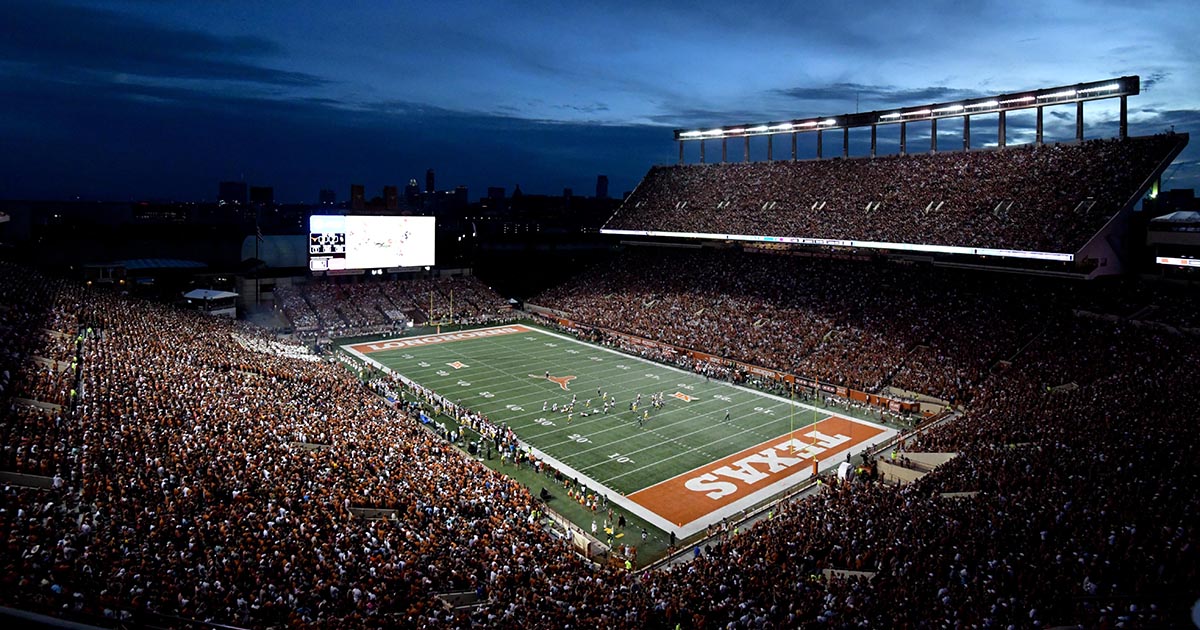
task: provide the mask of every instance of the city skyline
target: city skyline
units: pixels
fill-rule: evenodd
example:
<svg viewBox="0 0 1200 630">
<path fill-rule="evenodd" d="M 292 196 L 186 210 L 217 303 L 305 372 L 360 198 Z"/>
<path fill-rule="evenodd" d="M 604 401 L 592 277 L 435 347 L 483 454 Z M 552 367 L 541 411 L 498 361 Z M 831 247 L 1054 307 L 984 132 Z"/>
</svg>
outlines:
<svg viewBox="0 0 1200 630">
<path fill-rule="evenodd" d="M 997 3 L 916 5 L 900 11 L 881 3 L 792 7 L 703 2 L 680 9 L 644 3 L 580 7 L 534 5 L 416 4 L 260 3 L 10 2 L 0 44 L 0 190 L 4 198 L 56 198 L 213 200 L 219 181 L 238 180 L 273 188 L 280 202 L 314 202 L 320 189 L 333 189 L 342 200 L 353 183 L 378 191 L 435 170 L 443 190 L 466 184 L 476 199 L 491 185 L 543 194 L 592 190 L 598 174 L 608 175 L 613 196 L 633 188 L 651 165 L 676 161 L 673 128 L 827 115 L 931 102 L 1135 74 L 1142 76 L 1142 94 L 1130 99 L 1130 134 L 1200 130 L 1200 59 L 1188 39 L 1200 12 L 1192 2 L 1164 2 L 1133 8 L 1114 2 L 1057 2 L 1025 7 Z M 1200 151 L 1194 143 L 1164 176 L 1164 189 L 1200 186 Z M 1087 104 L 1088 138 L 1115 136 L 1116 102 Z M 1047 139 L 1072 139 L 1074 111 L 1047 110 Z M 1010 143 L 1027 141 L 1033 130 L 1019 118 L 1009 120 Z M 972 123 L 975 146 L 987 146 L 987 124 Z M 909 132 L 910 151 L 923 140 L 919 126 Z M 881 131 L 881 150 L 895 146 L 894 138 Z M 863 155 L 861 143 L 852 140 L 852 155 Z"/>
</svg>

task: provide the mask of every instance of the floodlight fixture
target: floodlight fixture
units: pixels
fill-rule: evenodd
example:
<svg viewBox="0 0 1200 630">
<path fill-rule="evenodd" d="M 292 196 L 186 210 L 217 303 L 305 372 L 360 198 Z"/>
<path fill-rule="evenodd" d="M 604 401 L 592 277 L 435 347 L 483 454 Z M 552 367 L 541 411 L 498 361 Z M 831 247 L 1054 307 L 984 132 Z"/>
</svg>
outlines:
<svg viewBox="0 0 1200 630">
<path fill-rule="evenodd" d="M 1120 83 L 1111 83 L 1105 85 L 1085 88 L 1078 90 L 1078 94 L 1085 94 L 1094 93 L 1115 91 L 1119 90 L 1121 86 Z"/>
<path fill-rule="evenodd" d="M 1076 90 L 1072 89 L 1046 94 L 1042 94 L 1037 97 L 1039 99 L 1049 100 L 1065 98 L 1074 98 L 1078 93 Z"/>
</svg>

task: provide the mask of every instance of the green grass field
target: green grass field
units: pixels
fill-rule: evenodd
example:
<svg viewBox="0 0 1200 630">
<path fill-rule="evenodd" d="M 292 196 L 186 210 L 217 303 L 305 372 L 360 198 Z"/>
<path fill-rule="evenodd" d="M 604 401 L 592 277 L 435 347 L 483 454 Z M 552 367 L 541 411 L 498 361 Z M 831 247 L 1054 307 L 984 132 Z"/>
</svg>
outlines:
<svg viewBox="0 0 1200 630">
<path fill-rule="evenodd" d="M 494 423 L 507 423 L 525 443 L 606 489 L 625 496 L 776 438 L 829 416 L 827 411 L 661 365 L 528 326 L 522 332 L 373 351 L 362 345 L 355 346 L 367 358 L 439 393 L 447 399 L 488 417 Z M 550 411 L 554 404 L 565 405 L 576 399 L 570 419 L 566 413 Z M 651 408 L 650 395 L 663 392 L 665 404 L 659 409 Z M 601 412 L 604 392 L 617 403 L 607 414 Z M 637 412 L 629 410 L 638 393 L 643 397 Z M 639 420 L 648 409 L 648 417 L 640 427 Z M 546 372 L 566 384 L 547 379 Z"/>
</svg>

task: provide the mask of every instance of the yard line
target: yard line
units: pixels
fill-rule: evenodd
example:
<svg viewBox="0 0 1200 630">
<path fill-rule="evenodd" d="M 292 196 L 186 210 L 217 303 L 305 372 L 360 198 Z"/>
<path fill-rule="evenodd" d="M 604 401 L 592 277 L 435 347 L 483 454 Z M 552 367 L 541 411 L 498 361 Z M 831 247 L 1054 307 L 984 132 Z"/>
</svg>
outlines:
<svg viewBox="0 0 1200 630">
<path fill-rule="evenodd" d="M 651 429 L 583 449 L 561 454 L 560 459 L 573 461 L 603 448 L 619 448 L 622 443 L 650 434 L 663 440 L 624 455 L 639 453 L 676 444 L 685 450 L 610 478 L 606 483 L 680 457 L 698 454 L 717 459 L 703 449 L 739 438 L 749 433 L 768 440 L 778 435 L 761 432 L 790 418 L 786 411 L 797 408 L 828 413 L 799 402 L 722 381 L 706 381 L 699 392 L 693 388 L 699 384 L 699 374 L 538 329 L 539 336 L 557 338 L 587 351 L 570 357 L 536 355 L 529 357 L 554 371 L 580 369 L 587 380 L 604 382 L 608 389 L 626 397 L 625 405 L 639 392 L 666 392 L 681 386 L 670 382 L 669 372 L 686 381 L 696 381 L 692 389 L 680 387 L 710 407 L 714 401 L 709 396 L 733 390 L 738 400 L 723 405 L 724 410 L 733 410 L 741 419 L 755 412 L 746 410 L 753 405 L 786 412 L 778 415 L 766 414 L 767 419 L 748 427 L 740 427 L 744 420 L 732 422 L 737 431 L 696 447 L 689 447 L 681 440 L 722 427 L 711 419 L 721 413 L 722 409 L 690 414 L 686 406 L 657 412 Z M 464 362 L 473 362 L 488 370 L 492 376 L 471 379 L 471 389 L 488 389 L 494 385 L 503 391 L 498 401 L 461 391 L 457 397 L 449 390 L 458 388 L 457 381 L 466 380 L 470 373 L 450 374 L 445 377 L 425 378 L 426 386 L 458 404 L 477 413 L 504 413 L 506 422 L 520 431 L 523 441 L 530 442 L 571 430 L 589 438 L 616 430 L 628 430 L 633 421 L 623 417 L 624 410 L 610 415 L 616 424 L 605 428 L 593 428 L 610 418 L 598 411 L 571 424 L 555 423 L 551 430 L 537 431 L 541 426 L 530 421 L 543 414 L 551 418 L 563 415 L 540 411 L 535 402 L 553 402 L 554 395 L 547 396 L 540 381 L 528 381 L 515 371 L 529 369 L 508 365 L 510 356 L 482 356 L 444 346 L 438 349 Z M 594 355 L 594 350 L 616 355 L 613 361 L 581 368 L 579 362 Z M 509 352 L 519 352 L 523 343 L 510 344 L 510 339 L 494 338 L 488 342 Z M 697 420 L 705 426 L 676 435 L 670 429 Z M 538 447 L 548 452 L 569 444 L 577 444 L 576 440 L 565 440 Z M 679 413 L 687 413 L 683 419 L 663 424 L 662 420 Z M 604 460 L 582 467 L 581 472 L 597 468 L 609 462 Z M 642 369 L 661 375 L 659 379 L 646 379 Z M 633 363 L 635 370 L 617 368 L 621 361 Z M 522 412 L 510 412 L 504 403 L 523 407 Z"/>
<path fill-rule="evenodd" d="M 637 468 L 609 478 L 599 482 L 605 485 L 624 476 L 638 472 L 647 468 L 658 466 L 667 461 L 686 455 L 690 454 L 694 451 L 689 451 L 673 455 L 664 459 L 660 459 L 650 464 L 647 464 Z M 714 461 L 721 458 L 715 458 L 709 461 Z M 717 440 L 717 442 L 724 441 L 722 440 Z M 832 416 L 827 416 L 827 418 Z"/>
<path fill-rule="evenodd" d="M 671 427 L 711 415 L 720 414 L 722 410 L 718 409 L 711 412 L 689 415 L 681 420 L 661 425 L 656 425 L 656 430 Z M 629 428 L 621 426 L 616 426 L 600 430 L 588 436 L 604 433 L 620 428 Z M 566 428 L 547 431 L 541 433 L 536 437 L 544 437 L 550 434 L 558 432 Z M 668 411 L 660 415 L 665 415 L 673 413 L 677 413 L 686 410 L 682 409 Z M 571 441 L 558 442 L 551 445 L 547 445 L 547 448 L 564 444 Z M 630 438 L 621 439 L 607 444 L 615 444 Z M 703 430 L 711 429 L 713 425 L 706 425 Z M 698 431 L 683 434 L 686 435 L 692 435 Z M 754 401 L 749 401 L 749 403 L 737 403 L 740 404 L 749 404 Z M 578 451 L 581 453 L 587 451 Z"/>
<path fill-rule="evenodd" d="M 527 433 L 523 430 L 523 440 L 535 440 L 554 434 L 572 430 L 576 433 L 580 433 L 586 426 L 595 424 L 603 420 L 605 416 L 601 414 L 590 414 L 601 416 L 593 420 L 581 420 L 577 423 L 560 425 L 556 423 L 555 428 L 538 433 Z M 731 384 L 722 382 L 711 388 L 705 388 L 709 391 L 716 391 L 732 388 L 752 396 L 751 400 L 744 400 L 726 406 L 726 410 L 737 410 L 756 403 L 767 404 L 774 408 L 778 405 L 767 403 L 768 398 L 760 392 L 735 387 Z M 563 455 L 563 460 L 577 460 L 579 456 L 599 449 L 617 447 L 623 442 L 633 439 L 639 439 L 645 432 L 639 432 L 627 437 L 603 443 L 591 448 L 571 452 Z M 691 414 L 681 420 L 666 424 L 656 423 L 651 432 L 662 437 L 658 431 L 676 426 L 691 421 L 720 414 L 720 409 L 700 414 Z M 769 440 L 775 435 L 764 435 L 759 430 L 782 419 L 782 417 L 769 418 L 766 422 L 747 428 L 743 429 L 732 435 L 717 440 L 716 444 L 750 432 Z M 478 356 L 468 356 L 462 352 L 452 351 L 457 357 L 473 361 L 515 380 L 522 380 L 511 372 L 502 369 Z M 619 412 L 613 418 L 623 422 L 617 425 L 591 432 L 584 436 L 590 438 L 596 435 L 620 429 L 627 429 L 631 427 L 625 425 L 619 415 L 624 412 Z M 684 438 L 703 432 L 711 431 L 714 425 L 708 424 L 698 429 L 670 438 L 663 438 L 675 443 Z M 542 412 L 534 407 L 530 412 L 516 412 L 517 416 L 508 419 L 511 427 L 517 420 L 521 420 L 535 416 Z M 574 440 L 564 440 L 539 447 L 547 451 L 555 450 L 564 445 L 578 443 Z M 679 408 L 656 414 L 656 418 L 661 418 L 673 413 L 678 413 L 687 409 Z M 623 381 L 622 386 L 626 383 L 635 383 L 644 379 L 644 375 L 638 375 L 627 381 Z M 648 363 L 647 367 L 651 369 L 671 367 Z M 587 470 L 606 463 L 602 461 L 588 466 L 581 470 Z M 659 447 L 665 445 L 661 443 L 650 447 L 645 447 L 634 452 L 642 452 L 647 449 Z M 694 452 L 700 447 L 688 448 L 684 446 L 687 450 L 684 454 Z M 531 423 L 521 423 L 531 427 L 542 426 Z M 687 374 L 690 378 L 697 379 L 698 375 Z M 497 411 L 506 408 L 497 406 Z M 637 357 L 630 357 L 642 361 L 646 361 Z M 505 399 L 508 400 L 512 397 L 506 395 Z M 666 392 L 661 388 L 651 388 L 660 390 Z M 572 343 L 581 344 L 572 340 Z M 479 396 L 471 396 L 472 399 Z M 706 399 L 709 403 L 712 399 Z M 671 458 L 679 456 L 679 453 Z M 795 401 L 786 401 L 790 403 Z"/>
<path fill-rule="evenodd" d="M 748 432 L 753 433 L 768 440 L 778 437 L 777 435 L 764 435 L 758 431 L 767 425 L 776 423 L 779 419 L 771 417 L 768 421 L 756 426 L 744 428 L 732 434 L 725 437 L 719 438 L 708 444 L 715 444 L 742 435 Z M 656 429 L 649 432 L 671 442 L 675 442 L 698 433 L 711 432 L 714 427 L 719 425 L 708 425 L 699 429 L 670 438 L 659 434 Z M 661 443 L 628 452 L 620 453 L 625 456 L 629 456 L 655 448 L 662 446 L 664 444 Z M 614 444 L 619 444 L 622 440 L 606 443 L 607 444 L 575 452 L 581 455 L 588 452 L 602 448 L 610 447 Z M 607 462 L 602 462 L 578 469 L 582 472 Z M 707 447 L 706 446 L 690 448 L 688 452 Z M 666 460 L 657 460 L 656 464 L 650 465 L 657 465 L 657 463 Z"/>
</svg>

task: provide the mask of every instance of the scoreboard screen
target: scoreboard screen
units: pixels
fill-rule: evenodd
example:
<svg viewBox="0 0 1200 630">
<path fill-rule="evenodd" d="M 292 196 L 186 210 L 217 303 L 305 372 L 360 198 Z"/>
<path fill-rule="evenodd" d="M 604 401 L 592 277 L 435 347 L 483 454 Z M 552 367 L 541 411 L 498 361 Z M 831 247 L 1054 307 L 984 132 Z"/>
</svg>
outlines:
<svg viewBox="0 0 1200 630">
<path fill-rule="evenodd" d="M 435 242 L 436 218 L 423 216 L 311 215 L 309 230 L 309 268 L 313 271 L 389 268 L 431 266 L 435 264 Z"/>
</svg>

